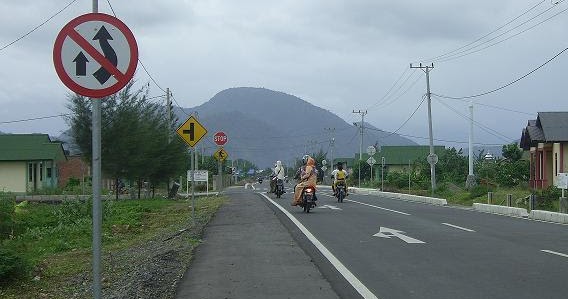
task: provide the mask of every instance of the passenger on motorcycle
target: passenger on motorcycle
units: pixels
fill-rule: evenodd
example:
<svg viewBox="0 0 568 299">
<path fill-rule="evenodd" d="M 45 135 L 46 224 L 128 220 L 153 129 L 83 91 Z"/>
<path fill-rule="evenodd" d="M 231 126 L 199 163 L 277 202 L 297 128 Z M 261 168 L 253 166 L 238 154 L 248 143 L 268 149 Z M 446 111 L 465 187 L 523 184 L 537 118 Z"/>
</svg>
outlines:
<svg viewBox="0 0 568 299">
<path fill-rule="evenodd" d="M 271 193 L 275 193 L 276 189 L 276 183 L 279 178 L 283 182 L 285 178 L 285 170 L 283 166 L 282 167 L 282 162 L 278 160 L 279 161 L 276 161 L 275 167 L 273 170 L 273 177 L 271 183 Z"/>
<path fill-rule="evenodd" d="M 346 197 L 348 194 L 348 190 L 346 182 L 346 179 L 348 175 L 346 171 L 342 169 L 344 168 L 343 167 L 341 163 L 337 163 L 337 167 L 331 174 L 332 180 L 333 178 L 332 189 L 335 196 L 336 194 L 336 187 L 338 183 L 341 183 L 345 185 Z"/>
<path fill-rule="evenodd" d="M 295 206 L 301 203 L 301 198 L 302 192 L 305 187 L 312 186 L 315 188 L 317 179 L 317 171 L 315 165 L 315 160 L 308 155 L 304 155 L 302 159 L 303 167 L 302 165 L 301 170 L 299 176 L 299 183 L 295 186 L 294 199 L 291 206 Z"/>
</svg>

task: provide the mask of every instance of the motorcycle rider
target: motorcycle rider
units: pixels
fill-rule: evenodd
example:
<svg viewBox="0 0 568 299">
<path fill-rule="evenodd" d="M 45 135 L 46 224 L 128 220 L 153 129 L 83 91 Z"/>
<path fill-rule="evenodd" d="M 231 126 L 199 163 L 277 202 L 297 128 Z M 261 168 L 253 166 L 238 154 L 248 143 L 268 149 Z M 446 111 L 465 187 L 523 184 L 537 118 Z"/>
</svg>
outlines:
<svg viewBox="0 0 568 299">
<path fill-rule="evenodd" d="M 332 171 L 331 176 L 333 180 L 332 186 L 333 194 L 336 195 L 336 187 L 338 182 L 342 182 L 345 186 L 346 196 L 348 195 L 347 193 L 348 187 L 347 189 L 346 179 L 348 175 L 346 171 L 344 170 L 343 169 L 343 165 L 339 162 L 336 169 Z"/>
<path fill-rule="evenodd" d="M 299 177 L 299 183 L 295 187 L 294 195 L 294 199 L 291 206 L 295 206 L 301 203 L 301 196 L 302 192 L 305 187 L 311 186 L 315 189 L 317 178 L 317 171 L 315 165 L 315 160 L 308 155 L 304 155 L 302 159 L 303 166 L 301 167 Z"/>
<path fill-rule="evenodd" d="M 279 178 L 283 182 L 285 178 L 285 170 L 280 160 L 279 160 L 277 161 L 276 162 L 275 167 L 273 170 L 273 176 L 274 176 L 271 181 L 271 193 L 275 193 L 276 191 L 276 183 Z M 284 193 L 286 193 L 285 190 Z"/>
</svg>

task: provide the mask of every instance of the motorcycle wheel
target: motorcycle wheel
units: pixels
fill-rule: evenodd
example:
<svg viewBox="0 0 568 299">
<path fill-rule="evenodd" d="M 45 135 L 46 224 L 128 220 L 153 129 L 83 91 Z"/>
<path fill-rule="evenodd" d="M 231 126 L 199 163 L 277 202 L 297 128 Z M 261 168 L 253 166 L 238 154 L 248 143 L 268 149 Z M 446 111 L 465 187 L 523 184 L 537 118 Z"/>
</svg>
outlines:
<svg viewBox="0 0 568 299">
<path fill-rule="evenodd" d="M 338 195 L 338 202 L 342 203 L 343 201 L 344 196 L 344 192 L 342 191 L 340 191 Z"/>
<path fill-rule="evenodd" d="M 277 190 L 276 193 L 276 197 L 279 198 L 281 197 L 280 191 Z"/>
</svg>

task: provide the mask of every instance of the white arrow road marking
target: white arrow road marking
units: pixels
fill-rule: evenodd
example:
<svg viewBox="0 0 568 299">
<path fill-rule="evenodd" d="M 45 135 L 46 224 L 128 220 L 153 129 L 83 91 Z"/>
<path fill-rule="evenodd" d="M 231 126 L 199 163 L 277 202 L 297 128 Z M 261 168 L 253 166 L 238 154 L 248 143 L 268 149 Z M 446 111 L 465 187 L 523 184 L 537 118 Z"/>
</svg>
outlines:
<svg viewBox="0 0 568 299">
<path fill-rule="evenodd" d="M 426 242 L 424 242 L 407 236 L 403 234 L 405 232 L 384 227 L 380 227 L 380 229 L 379 233 L 372 235 L 378 237 L 387 238 L 396 237 L 407 243 L 414 244 L 421 244 Z"/>
<path fill-rule="evenodd" d="M 320 206 L 317 208 L 325 209 L 325 208 L 333 210 L 342 210 L 342 209 L 332 205 L 322 205 L 324 206 Z"/>
<path fill-rule="evenodd" d="M 568 254 L 565 254 L 549 250 L 540 250 L 543 252 L 552 254 L 568 258 Z"/>
<path fill-rule="evenodd" d="M 474 230 L 466 228 L 451 224 L 447 223 L 441 223 L 444 225 L 452 227 L 466 231 L 471 232 L 475 232 Z"/>
</svg>

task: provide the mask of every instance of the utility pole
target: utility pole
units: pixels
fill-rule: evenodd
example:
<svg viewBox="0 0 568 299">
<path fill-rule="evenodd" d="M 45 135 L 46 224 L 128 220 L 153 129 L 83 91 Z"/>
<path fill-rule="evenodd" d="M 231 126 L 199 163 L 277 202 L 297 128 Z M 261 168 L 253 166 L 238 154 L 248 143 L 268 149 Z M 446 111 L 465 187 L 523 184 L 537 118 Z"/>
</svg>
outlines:
<svg viewBox="0 0 568 299">
<path fill-rule="evenodd" d="M 361 171 L 362 151 L 363 142 L 364 126 L 364 118 L 367 113 L 367 110 L 364 111 L 360 110 L 357 111 L 353 110 L 353 113 L 357 113 L 361 115 L 362 119 L 360 126 L 360 141 L 359 160 L 359 172 L 358 183 L 358 187 L 361 187 Z"/>
<path fill-rule="evenodd" d="M 473 122 L 473 102 L 474 101 L 470 100 L 469 111 L 470 109 L 470 121 L 469 142 L 469 147 L 468 151 L 469 157 L 469 170 L 465 185 L 467 189 L 474 187 L 476 182 L 473 170 L 473 129 L 474 131 Z"/>
<path fill-rule="evenodd" d="M 171 140 L 172 128 L 172 105 L 170 97 L 170 92 L 169 88 L 166 88 L 166 104 L 167 108 L 168 126 L 168 144 Z"/>
<path fill-rule="evenodd" d="M 324 130 L 331 132 L 330 147 L 330 164 L 333 169 L 334 166 L 333 153 L 334 149 L 335 135 L 335 128 L 325 128 Z"/>
<path fill-rule="evenodd" d="M 421 62 L 419 66 L 414 66 L 410 63 L 410 68 L 417 68 L 421 69 L 425 72 L 426 76 L 427 86 L 428 112 L 429 128 L 429 152 L 428 161 L 430 165 L 431 171 L 431 180 L 432 196 L 436 187 L 435 165 L 438 160 L 437 156 L 434 152 L 433 139 L 432 126 L 431 103 L 431 96 L 430 89 L 429 74 L 430 70 L 434 68 L 433 64 L 423 66 Z"/>
</svg>

